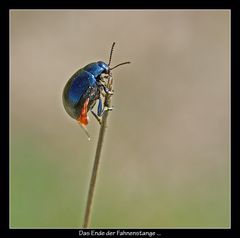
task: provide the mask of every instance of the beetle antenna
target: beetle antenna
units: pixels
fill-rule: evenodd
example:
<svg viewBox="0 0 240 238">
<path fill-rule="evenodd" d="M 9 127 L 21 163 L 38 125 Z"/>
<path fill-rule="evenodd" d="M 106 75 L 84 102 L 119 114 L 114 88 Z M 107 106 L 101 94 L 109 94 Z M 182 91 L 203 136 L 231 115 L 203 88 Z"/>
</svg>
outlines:
<svg viewBox="0 0 240 238">
<path fill-rule="evenodd" d="M 109 69 L 112 70 L 118 67 L 119 66 L 127 64 L 130 64 L 132 62 L 125 62 L 121 63 Z"/>
<path fill-rule="evenodd" d="M 113 42 L 110 53 L 109 61 L 108 66 L 110 66 L 111 61 L 114 47 L 115 46 L 115 42 Z"/>
</svg>

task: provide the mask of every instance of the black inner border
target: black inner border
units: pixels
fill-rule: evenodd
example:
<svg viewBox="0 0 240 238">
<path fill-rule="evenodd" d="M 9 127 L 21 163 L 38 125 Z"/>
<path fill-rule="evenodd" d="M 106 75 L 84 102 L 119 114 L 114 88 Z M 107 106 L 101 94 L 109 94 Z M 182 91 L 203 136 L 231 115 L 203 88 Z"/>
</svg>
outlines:
<svg viewBox="0 0 240 238">
<path fill-rule="evenodd" d="M 238 101 L 240 92 L 239 81 L 240 77 L 239 70 L 239 47 L 240 11 L 240 7 L 233 4 L 234 1 L 210 1 L 205 0 L 199 1 L 188 1 L 164 0 L 164 1 L 152 3 L 150 1 L 140 2 L 136 4 L 128 2 L 128 3 L 121 2 L 121 3 L 102 1 L 97 3 L 86 1 L 84 2 L 80 1 L 76 2 L 70 1 L 54 3 L 45 3 L 42 1 L 37 2 L 30 1 L 26 2 L 10 3 L 0 7 L 0 24 L 1 30 L 0 45 L 1 49 L 0 53 L 1 61 L 1 95 L 1 148 L 0 167 L 2 171 L 0 172 L 1 178 L 1 204 L 0 213 L 1 217 L 0 224 L 0 236 L 3 237 L 51 237 L 55 236 L 72 237 L 79 237 L 79 229 L 9 229 L 9 65 L 9 10 L 14 9 L 194 9 L 227 9 L 231 10 L 231 229 L 143 229 L 141 231 L 155 231 L 158 235 L 154 237 L 173 237 L 189 237 L 193 238 L 198 237 L 231 237 L 240 236 L 239 228 L 238 227 L 240 218 L 239 203 L 240 199 L 239 194 L 239 159 L 240 159 L 238 147 L 239 143 L 239 122 L 240 122 Z M 101 230 L 106 232 L 109 230 L 115 231 L 118 229 L 93 229 L 97 231 Z M 125 229 L 123 231 L 140 231 L 141 229 Z M 82 230 L 91 232 L 91 229 L 86 229 Z M 102 236 L 94 236 L 97 237 L 104 237 Z"/>
</svg>

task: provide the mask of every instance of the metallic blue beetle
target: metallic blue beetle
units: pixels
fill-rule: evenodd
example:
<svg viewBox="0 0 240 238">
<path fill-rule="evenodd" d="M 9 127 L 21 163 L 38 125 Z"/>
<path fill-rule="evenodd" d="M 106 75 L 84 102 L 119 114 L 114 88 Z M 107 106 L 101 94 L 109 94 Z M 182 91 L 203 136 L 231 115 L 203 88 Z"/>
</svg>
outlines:
<svg viewBox="0 0 240 238">
<path fill-rule="evenodd" d="M 88 124 L 88 119 L 87 114 L 89 110 L 91 111 L 94 116 L 98 121 L 101 125 L 101 120 L 100 118 L 106 110 L 109 110 L 109 108 L 105 109 L 103 108 L 102 103 L 101 95 L 105 94 L 114 94 L 106 86 L 104 79 L 108 78 L 111 74 L 110 71 L 115 68 L 121 65 L 130 63 L 131 62 L 126 62 L 119 64 L 112 68 L 110 68 L 111 59 L 115 42 L 114 42 L 112 46 L 109 61 L 109 63 L 107 64 L 101 61 L 91 63 L 82 68 L 75 73 L 68 81 L 64 88 L 62 98 L 64 107 L 66 111 L 72 118 L 76 119 L 79 123 L 85 130 L 89 138 L 90 138 L 88 133 L 86 129 L 86 125 Z M 92 110 L 98 99 L 98 105 L 97 114 Z"/>
</svg>

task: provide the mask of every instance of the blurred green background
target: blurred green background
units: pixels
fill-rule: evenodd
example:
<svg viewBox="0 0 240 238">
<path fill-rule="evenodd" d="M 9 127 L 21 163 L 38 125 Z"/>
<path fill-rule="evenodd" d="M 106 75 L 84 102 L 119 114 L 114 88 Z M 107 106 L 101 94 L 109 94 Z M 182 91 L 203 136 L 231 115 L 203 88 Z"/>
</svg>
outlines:
<svg viewBox="0 0 240 238">
<path fill-rule="evenodd" d="M 84 11 L 11 10 L 10 15 L 10 77 L 10 113 L 11 118 L 10 143 L 10 224 L 12 228 L 27 227 L 81 227 L 86 203 L 87 193 L 98 135 L 99 127 L 95 119 L 90 115 L 89 131 L 93 140 L 89 142 L 81 128 L 64 110 L 62 103 L 62 91 L 66 82 L 75 71 L 89 63 L 99 60 L 107 62 L 112 42 L 117 41 L 111 65 L 130 60 L 132 65 L 123 66 L 113 71 L 115 93 L 113 99 L 114 111 L 110 114 L 107 132 L 104 144 L 92 215 L 92 227 L 221 227 L 226 228 L 230 226 L 230 160 L 229 129 L 230 35 L 230 12 L 225 10 L 217 11 Z"/>
</svg>

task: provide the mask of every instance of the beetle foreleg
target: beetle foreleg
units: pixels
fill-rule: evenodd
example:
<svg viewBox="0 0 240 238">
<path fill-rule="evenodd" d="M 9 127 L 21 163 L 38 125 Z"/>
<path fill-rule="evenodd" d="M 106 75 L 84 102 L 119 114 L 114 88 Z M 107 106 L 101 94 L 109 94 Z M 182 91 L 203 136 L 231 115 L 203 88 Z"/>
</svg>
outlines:
<svg viewBox="0 0 240 238">
<path fill-rule="evenodd" d="M 109 90 L 106 86 L 102 81 L 98 81 L 98 86 L 102 88 L 103 88 L 103 89 L 106 94 L 113 95 L 113 91 Z"/>
<path fill-rule="evenodd" d="M 105 91 L 106 94 L 113 95 L 113 91 L 109 90 L 105 85 L 100 85 L 102 86 L 104 91 Z"/>
<path fill-rule="evenodd" d="M 101 115 L 98 116 L 102 117 L 104 113 L 108 111 L 111 111 L 115 108 L 113 107 L 106 107 L 102 110 Z"/>
</svg>

